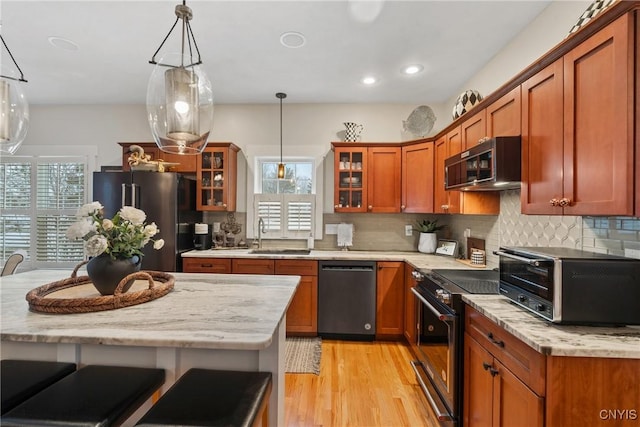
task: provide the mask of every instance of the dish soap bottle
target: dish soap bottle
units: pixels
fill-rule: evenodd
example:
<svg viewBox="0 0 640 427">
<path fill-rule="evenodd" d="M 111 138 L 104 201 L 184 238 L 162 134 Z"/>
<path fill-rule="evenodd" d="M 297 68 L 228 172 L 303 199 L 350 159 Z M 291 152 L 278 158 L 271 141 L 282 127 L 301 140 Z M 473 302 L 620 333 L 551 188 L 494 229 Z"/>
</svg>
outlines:
<svg viewBox="0 0 640 427">
<path fill-rule="evenodd" d="M 313 249 L 314 247 L 314 239 L 312 234 L 311 232 L 307 240 L 307 248 L 309 249 Z"/>
</svg>

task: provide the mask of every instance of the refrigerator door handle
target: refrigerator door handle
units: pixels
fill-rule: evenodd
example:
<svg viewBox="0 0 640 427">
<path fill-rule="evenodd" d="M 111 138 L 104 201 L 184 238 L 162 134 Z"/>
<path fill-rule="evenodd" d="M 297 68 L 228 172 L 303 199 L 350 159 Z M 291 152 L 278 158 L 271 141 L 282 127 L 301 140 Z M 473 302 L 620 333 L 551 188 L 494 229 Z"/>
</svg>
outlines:
<svg viewBox="0 0 640 427">
<path fill-rule="evenodd" d="M 131 206 L 135 208 L 136 206 L 136 184 L 131 183 Z"/>
<path fill-rule="evenodd" d="M 126 184 L 124 183 L 121 184 L 122 189 L 121 194 L 121 207 L 124 207 L 126 202 Z"/>
</svg>

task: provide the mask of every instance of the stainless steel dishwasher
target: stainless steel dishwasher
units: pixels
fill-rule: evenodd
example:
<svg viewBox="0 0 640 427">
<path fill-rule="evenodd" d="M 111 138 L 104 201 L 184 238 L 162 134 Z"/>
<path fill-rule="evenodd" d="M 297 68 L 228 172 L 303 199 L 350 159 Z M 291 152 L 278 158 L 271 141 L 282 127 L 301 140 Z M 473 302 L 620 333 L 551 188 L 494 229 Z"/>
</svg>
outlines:
<svg viewBox="0 0 640 427">
<path fill-rule="evenodd" d="M 376 262 L 370 261 L 319 261 L 318 290 L 318 334 L 323 337 L 330 338 L 365 340 L 371 340 L 375 339 L 376 311 Z"/>
</svg>

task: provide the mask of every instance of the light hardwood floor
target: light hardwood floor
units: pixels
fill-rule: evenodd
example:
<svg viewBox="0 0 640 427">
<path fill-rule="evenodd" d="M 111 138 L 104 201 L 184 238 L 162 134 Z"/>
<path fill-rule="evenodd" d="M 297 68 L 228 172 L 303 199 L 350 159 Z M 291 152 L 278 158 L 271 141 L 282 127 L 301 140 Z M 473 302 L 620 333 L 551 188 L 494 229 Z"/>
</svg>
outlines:
<svg viewBox="0 0 640 427">
<path fill-rule="evenodd" d="M 409 363 L 412 358 L 409 348 L 402 342 L 363 342 L 328 340 L 323 340 L 320 375 L 308 374 L 285 374 L 285 426 L 315 426 L 332 427 L 355 426 L 359 427 L 398 426 L 416 426 L 435 427 L 439 424 L 435 421 Z"/>
</svg>

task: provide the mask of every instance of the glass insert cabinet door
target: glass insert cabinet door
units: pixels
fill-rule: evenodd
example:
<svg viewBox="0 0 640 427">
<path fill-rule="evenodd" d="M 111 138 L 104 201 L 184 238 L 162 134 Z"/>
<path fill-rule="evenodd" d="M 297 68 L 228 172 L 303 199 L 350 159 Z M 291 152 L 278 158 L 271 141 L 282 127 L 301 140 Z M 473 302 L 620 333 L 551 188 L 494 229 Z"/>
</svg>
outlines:
<svg viewBox="0 0 640 427">
<path fill-rule="evenodd" d="M 207 147 L 199 157 L 197 168 L 197 209 L 211 211 L 234 211 L 236 206 L 236 172 L 238 147 L 232 144 L 208 144 Z"/>
<path fill-rule="evenodd" d="M 336 148 L 334 155 L 334 212 L 367 212 L 367 207 L 366 195 L 367 193 L 366 180 L 367 158 L 367 147 L 355 147 L 353 148 Z"/>
</svg>

